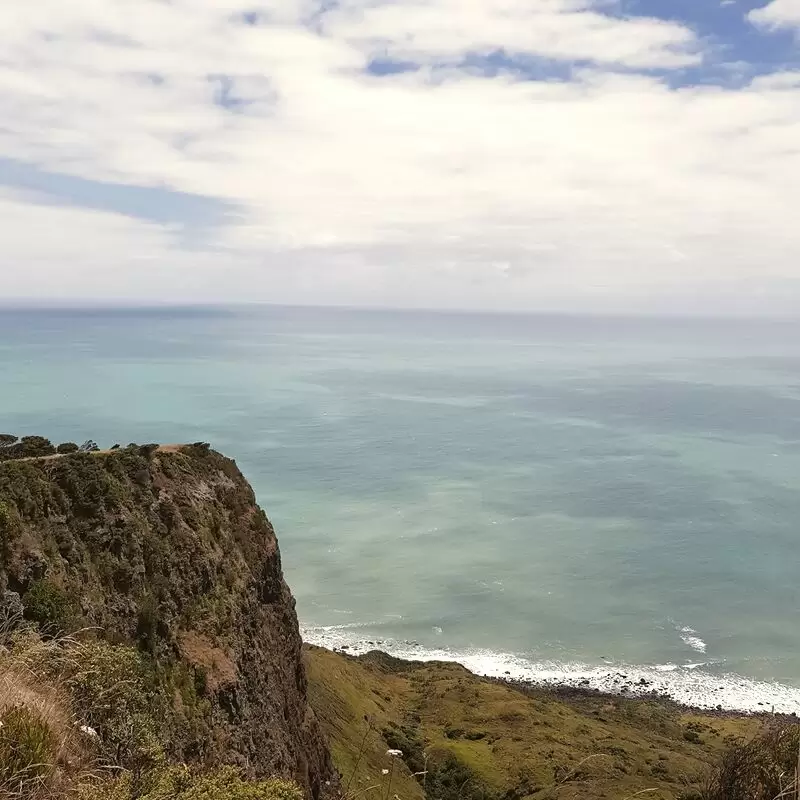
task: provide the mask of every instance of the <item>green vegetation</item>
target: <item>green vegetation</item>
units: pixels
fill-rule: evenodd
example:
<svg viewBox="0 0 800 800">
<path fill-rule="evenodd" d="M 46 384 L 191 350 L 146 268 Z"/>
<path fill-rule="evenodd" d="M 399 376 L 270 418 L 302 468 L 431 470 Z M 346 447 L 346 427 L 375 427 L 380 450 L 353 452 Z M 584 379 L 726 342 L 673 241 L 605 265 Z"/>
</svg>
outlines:
<svg viewBox="0 0 800 800">
<path fill-rule="evenodd" d="M 33 710 L 23 705 L 7 707 L 0 715 L 0 795 L 18 796 L 32 791 L 46 783 L 53 766 L 57 745 L 56 737 L 46 721 Z"/>
<path fill-rule="evenodd" d="M 369 800 L 382 798 L 381 770 L 387 767 L 386 749 L 401 749 L 405 755 L 393 778 L 403 800 L 422 797 L 425 789 L 429 800 L 547 798 L 551 800 L 568 798 L 622 800 L 642 791 L 655 800 L 688 799 L 703 790 L 709 775 L 731 742 L 752 737 L 764 726 L 760 719 L 702 715 L 662 701 L 626 699 L 579 693 L 563 695 L 543 690 L 525 690 L 478 677 L 455 664 L 412 664 L 375 653 L 356 659 L 310 646 L 306 648 L 310 700 L 329 737 L 336 765 L 345 777 L 354 774 L 352 787 Z M 722 793 L 708 800 L 728 800 Z M 415 780 L 412 773 L 427 772 Z"/>
<path fill-rule="evenodd" d="M 82 641 L 73 637 L 44 637 L 29 623 L 19 623 L 16 627 L 4 629 L 0 644 L 0 685 L 4 690 L 0 706 L 18 722 L 10 734 L 19 743 L 19 725 L 28 729 L 25 760 L 38 766 L 39 790 L 45 789 L 51 777 L 54 781 L 75 770 L 69 764 L 81 763 L 88 770 L 91 766 L 110 767 L 138 774 L 165 761 L 159 737 L 168 735 L 169 719 L 165 704 L 158 702 L 160 692 L 147 682 L 147 671 L 139 654 L 131 648 L 93 640 Z M 13 772 L 13 762 L 0 745 L 0 771 Z M 4 715 L 1 735 L 9 730 Z"/>
<path fill-rule="evenodd" d="M 24 611 L 26 618 L 37 623 L 43 633 L 52 634 L 63 633 L 68 626 L 72 612 L 72 602 L 62 589 L 47 580 L 43 579 L 32 583 L 25 594 L 24 601 Z"/>
<path fill-rule="evenodd" d="M 33 458 L 52 455 L 56 453 L 56 449 L 48 439 L 38 436 L 25 436 L 18 440 L 14 435 L 4 434 L 0 438 L 0 461 L 27 458 Z"/>
<path fill-rule="evenodd" d="M 303 800 L 303 794 L 296 785 L 290 782 L 278 779 L 262 781 L 247 781 L 234 767 L 224 767 L 206 774 L 183 766 L 173 766 L 156 770 L 136 782 L 128 775 L 100 787 L 86 786 L 81 789 L 79 800 Z"/>
<path fill-rule="evenodd" d="M 91 639 L 82 641 L 71 637 L 43 639 L 33 628 L 24 626 L 4 633 L 0 658 L 0 780 L 0 799 L 40 800 L 73 797 L 80 800 L 302 800 L 303 794 L 295 783 L 279 779 L 253 781 L 231 766 L 208 769 L 176 764 L 168 758 L 166 745 L 181 721 L 170 702 L 171 693 L 180 691 L 170 674 L 159 670 L 134 648 Z"/>
<path fill-rule="evenodd" d="M 89 640 L 70 644 L 60 658 L 68 664 L 58 664 L 62 680 L 69 693 L 73 705 L 83 722 L 97 733 L 95 745 L 101 761 L 113 764 L 137 775 L 165 761 L 164 744 L 174 727 L 174 718 L 166 696 L 167 686 L 158 682 L 152 668 L 135 648 Z"/>
</svg>

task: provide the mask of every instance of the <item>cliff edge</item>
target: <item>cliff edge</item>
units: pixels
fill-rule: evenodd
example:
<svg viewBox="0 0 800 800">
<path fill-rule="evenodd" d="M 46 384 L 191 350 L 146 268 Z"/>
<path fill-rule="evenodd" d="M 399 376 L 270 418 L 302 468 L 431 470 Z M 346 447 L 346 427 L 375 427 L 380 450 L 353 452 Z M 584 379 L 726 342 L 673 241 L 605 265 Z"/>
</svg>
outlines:
<svg viewBox="0 0 800 800">
<path fill-rule="evenodd" d="M 281 776 L 294 780 L 315 799 L 337 780 L 321 730 L 307 700 L 307 683 L 293 598 L 284 580 L 275 532 L 234 462 L 200 444 L 181 447 L 131 446 L 116 450 L 8 460 L 0 464 L 0 599 L 7 611 L 17 605 L 46 632 L 92 629 L 87 635 L 115 644 L 134 645 L 167 691 L 170 722 L 163 743 L 171 761 L 210 766 L 233 764 L 252 777 Z"/>
</svg>

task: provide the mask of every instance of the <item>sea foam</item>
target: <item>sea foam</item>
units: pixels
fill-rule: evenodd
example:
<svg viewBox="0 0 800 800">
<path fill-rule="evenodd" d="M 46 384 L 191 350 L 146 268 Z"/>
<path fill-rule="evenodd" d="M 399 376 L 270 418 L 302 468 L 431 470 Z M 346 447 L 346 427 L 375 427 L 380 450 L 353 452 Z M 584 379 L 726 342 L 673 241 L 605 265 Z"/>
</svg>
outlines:
<svg viewBox="0 0 800 800">
<path fill-rule="evenodd" d="M 697 635 L 697 631 L 690 627 L 685 626 L 680 629 L 680 637 L 683 642 L 690 647 L 700 653 L 705 653 L 707 649 L 707 646 L 704 640 Z"/>
<path fill-rule="evenodd" d="M 778 683 L 765 682 L 726 672 L 711 672 L 708 663 L 632 665 L 607 661 L 600 665 L 537 660 L 512 654 L 478 649 L 461 651 L 447 648 L 428 648 L 416 642 L 377 638 L 363 639 L 358 629 L 369 625 L 305 627 L 302 631 L 303 639 L 312 644 L 357 655 L 373 650 L 382 650 L 396 657 L 409 660 L 455 662 L 480 675 L 542 686 L 562 686 L 587 689 L 632 697 L 653 695 L 666 696 L 683 705 L 704 709 L 749 712 L 769 712 L 800 715 L 800 688 Z M 694 632 L 682 631 L 689 638 Z"/>
</svg>

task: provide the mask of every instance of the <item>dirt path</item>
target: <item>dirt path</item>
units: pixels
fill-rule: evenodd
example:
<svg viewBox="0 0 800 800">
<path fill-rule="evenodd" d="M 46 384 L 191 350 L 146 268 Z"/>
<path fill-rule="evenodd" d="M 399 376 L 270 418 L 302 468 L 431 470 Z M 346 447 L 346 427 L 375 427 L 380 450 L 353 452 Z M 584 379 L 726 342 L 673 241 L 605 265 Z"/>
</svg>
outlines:
<svg viewBox="0 0 800 800">
<path fill-rule="evenodd" d="M 68 455 L 74 455 L 74 453 L 58 453 L 42 456 L 34 456 L 8 459 L 8 461 L 32 461 L 36 460 L 43 461 L 58 459 Z M 174 453 L 179 452 L 186 444 L 164 444 L 157 447 L 156 452 Z M 109 448 L 87 452 L 92 455 L 106 455 L 111 454 L 122 448 L 113 449 Z M 1 464 L 6 462 L 0 461 Z"/>
</svg>

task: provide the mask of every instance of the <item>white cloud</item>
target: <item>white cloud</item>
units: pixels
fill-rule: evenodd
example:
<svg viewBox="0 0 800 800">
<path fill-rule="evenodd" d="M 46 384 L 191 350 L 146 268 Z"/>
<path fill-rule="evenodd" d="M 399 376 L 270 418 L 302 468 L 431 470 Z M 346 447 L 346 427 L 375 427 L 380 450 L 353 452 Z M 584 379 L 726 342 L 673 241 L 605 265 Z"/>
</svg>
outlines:
<svg viewBox="0 0 800 800">
<path fill-rule="evenodd" d="M 765 6 L 750 12 L 748 17 L 754 24 L 771 29 L 788 28 L 800 28 L 800 0 L 773 0 Z"/>
<path fill-rule="evenodd" d="M 382 303 L 449 306 L 626 308 L 641 306 L 661 294 L 676 308 L 698 291 L 707 299 L 753 296 L 753 281 L 767 289 L 800 279 L 800 240 L 795 218 L 800 201 L 800 91 L 795 72 L 770 75 L 739 91 L 710 86 L 675 90 L 654 75 L 630 74 L 636 67 L 676 67 L 696 61 L 699 45 L 692 32 L 673 23 L 615 18 L 604 5 L 572 0 L 465 2 L 434 0 L 402 5 L 349 2 L 321 18 L 311 3 L 287 0 L 261 8 L 229 0 L 212 2 L 137 0 L 40 0 L 25 7 L 0 4 L 0 101 L 4 110 L 0 154 L 85 178 L 168 188 L 232 201 L 240 210 L 227 225 L 208 234 L 211 246 L 199 253 L 176 230 L 107 213 L 44 206 L 17 195 L 5 197 L 0 244 L 0 293 Z M 592 63 L 565 81 L 521 81 L 508 74 L 489 79 L 456 66 L 464 54 L 497 50 Z M 378 78 L 364 71 L 368 59 L 380 55 L 420 62 L 419 71 Z M 223 84 L 222 75 L 235 109 L 213 103 Z M 243 23 L 240 11 L 260 11 L 258 27 Z"/>
<path fill-rule="evenodd" d="M 654 19 L 621 20 L 598 12 L 591 1 L 541 0 L 535 4 L 525 0 L 498 0 L 494 2 L 465 2 L 461 0 L 413 0 L 405 3 L 346 3 L 335 13 L 326 18 L 325 30 L 357 44 L 372 54 L 412 60 L 454 61 L 468 53 L 486 54 L 502 49 L 509 53 L 533 54 L 545 58 L 595 61 L 619 66 L 672 68 L 700 63 L 696 39 L 690 30 L 681 25 Z"/>
<path fill-rule="evenodd" d="M 186 253 L 175 247 L 177 231 L 153 224 L 136 221 L 119 214 L 43 204 L 43 198 L 34 194 L 7 191 L 0 194 L 0 217 L 3 221 L 0 243 L 2 247 L 2 267 L 0 271 L 0 298 L 35 296 L 50 298 L 65 297 L 180 297 L 182 293 L 191 293 L 204 285 L 209 263 L 208 254 Z M 224 262 L 215 264 L 213 270 L 224 269 Z"/>
</svg>

